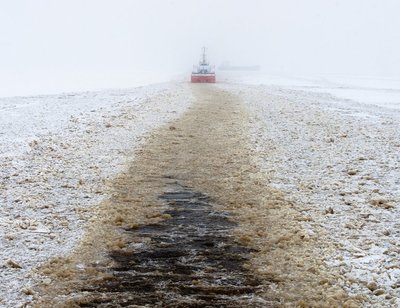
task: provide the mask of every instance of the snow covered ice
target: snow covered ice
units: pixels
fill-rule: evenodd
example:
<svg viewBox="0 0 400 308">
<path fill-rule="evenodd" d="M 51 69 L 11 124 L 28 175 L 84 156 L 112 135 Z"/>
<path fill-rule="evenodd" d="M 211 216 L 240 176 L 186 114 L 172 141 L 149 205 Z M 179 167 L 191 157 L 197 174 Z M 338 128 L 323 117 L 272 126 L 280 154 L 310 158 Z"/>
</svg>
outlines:
<svg viewBox="0 0 400 308">
<path fill-rule="evenodd" d="M 81 236 L 89 215 L 89 210 L 107 196 L 105 189 L 105 182 L 123 170 L 124 164 L 131 159 L 135 148 L 145 140 L 146 135 L 156 127 L 180 115 L 190 105 L 191 95 L 186 85 L 171 83 L 164 83 L 141 88 L 92 92 L 71 93 L 45 96 L 0 98 L 0 155 L 1 159 L 0 180 L 0 225 L 1 247 L 0 257 L 2 264 L 0 294 L 0 305 L 15 307 L 33 299 L 28 290 L 32 282 L 38 279 L 31 271 L 41 263 L 53 257 L 67 254 L 74 246 Z M 10 265 L 12 260 L 20 269 Z"/>
<path fill-rule="evenodd" d="M 270 179 L 269 185 L 283 191 L 305 218 L 302 224 L 308 235 L 335 243 L 336 250 L 320 256 L 324 262 L 341 273 L 343 280 L 338 282 L 348 294 L 365 296 L 374 307 L 398 306 L 400 283 L 400 212 L 400 110 L 399 89 L 347 84 L 345 89 L 332 87 L 332 82 L 276 77 L 257 74 L 241 79 L 231 75 L 223 77 L 223 82 L 216 86 L 236 94 L 242 99 L 252 114 L 251 141 L 261 158 L 259 164 Z M 108 196 L 107 181 L 123 170 L 127 162 L 134 158 L 134 152 L 152 130 L 164 123 L 180 116 L 190 106 L 192 95 L 188 84 L 175 82 L 124 90 L 71 93 L 44 96 L 0 98 L 0 154 L 1 158 L 0 181 L 0 223 L 2 272 L 0 291 L 1 305 L 8 307 L 21 305 L 34 299 L 30 287 L 45 278 L 36 275 L 33 269 L 53 257 L 68 254 L 81 237 L 92 207 Z M 366 100 L 363 95 L 356 96 L 359 91 L 380 94 Z"/>
<path fill-rule="evenodd" d="M 304 228 L 322 240 L 335 242 L 337 249 L 330 255 L 320 255 L 331 267 L 339 268 L 345 279 L 353 283 L 342 286 L 351 294 L 366 294 L 375 307 L 399 306 L 400 256 L 400 222 L 400 83 L 376 81 L 365 79 L 353 79 L 353 84 L 340 84 L 332 89 L 333 82 L 276 77 L 257 73 L 244 79 L 233 75 L 228 76 L 226 80 L 234 80 L 223 87 L 240 95 L 254 114 L 252 126 L 252 138 L 259 152 L 265 157 L 261 164 L 271 176 L 271 185 L 285 191 L 288 198 L 297 204 L 297 210 L 309 218 L 304 223 Z"/>
</svg>

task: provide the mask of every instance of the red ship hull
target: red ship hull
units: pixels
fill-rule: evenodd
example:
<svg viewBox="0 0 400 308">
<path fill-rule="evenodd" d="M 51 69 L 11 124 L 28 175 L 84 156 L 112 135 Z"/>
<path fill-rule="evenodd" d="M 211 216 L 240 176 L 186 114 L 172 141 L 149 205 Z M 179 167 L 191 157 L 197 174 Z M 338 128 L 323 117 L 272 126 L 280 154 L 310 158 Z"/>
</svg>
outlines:
<svg viewBox="0 0 400 308">
<path fill-rule="evenodd" d="M 215 74 L 192 74 L 191 77 L 191 82 L 194 83 L 215 83 L 216 81 Z"/>
</svg>

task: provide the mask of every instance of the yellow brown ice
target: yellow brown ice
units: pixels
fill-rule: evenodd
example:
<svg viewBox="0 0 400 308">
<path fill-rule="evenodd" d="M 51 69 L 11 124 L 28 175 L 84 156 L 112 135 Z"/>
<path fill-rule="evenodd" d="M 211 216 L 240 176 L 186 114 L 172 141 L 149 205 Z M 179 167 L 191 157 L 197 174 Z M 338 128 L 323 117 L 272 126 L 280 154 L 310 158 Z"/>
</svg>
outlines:
<svg viewBox="0 0 400 308">
<path fill-rule="evenodd" d="M 134 230 L 146 225 L 159 223 L 172 218 L 165 212 L 166 206 L 159 197 L 167 191 L 172 179 L 196 192 L 200 192 L 210 197 L 216 210 L 228 213 L 238 227 L 232 229 L 234 241 L 252 250 L 244 268 L 261 281 L 262 294 L 257 293 L 269 306 L 330 307 L 359 307 L 364 299 L 360 296 L 350 298 L 338 283 L 339 276 L 335 269 L 329 269 L 319 257 L 320 251 L 335 251 L 324 239 L 324 231 L 317 232 L 318 236 L 310 236 L 301 226 L 300 222 L 306 218 L 294 209 L 295 204 L 286 201 L 283 193 L 269 186 L 268 176 L 259 169 L 257 153 L 249 140 L 248 126 L 251 118 L 245 106 L 237 96 L 211 85 L 196 84 L 191 86 L 196 100 L 190 109 L 178 119 L 152 132 L 147 141 L 137 152 L 128 169 L 110 183 L 110 198 L 94 209 L 83 239 L 70 256 L 55 259 L 40 268 L 40 272 L 46 277 L 43 284 L 37 288 L 40 295 L 35 304 L 41 307 L 78 306 L 82 299 L 79 291 L 92 284 L 100 284 L 113 279 L 112 274 L 99 269 L 115 267 L 115 261 L 110 256 L 109 251 L 123 251 L 134 246 L 124 230 Z M 137 238 L 138 243 L 151 239 Z"/>
</svg>

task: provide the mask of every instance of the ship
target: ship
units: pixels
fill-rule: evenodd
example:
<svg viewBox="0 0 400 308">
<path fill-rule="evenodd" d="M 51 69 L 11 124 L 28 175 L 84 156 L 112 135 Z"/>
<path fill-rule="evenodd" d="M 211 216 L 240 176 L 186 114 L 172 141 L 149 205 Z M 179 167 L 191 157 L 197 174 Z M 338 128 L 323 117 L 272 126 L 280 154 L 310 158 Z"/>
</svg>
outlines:
<svg viewBox="0 0 400 308">
<path fill-rule="evenodd" d="M 194 83 L 215 83 L 216 81 L 215 71 L 214 67 L 210 65 L 207 59 L 206 54 L 206 49 L 204 46 L 202 49 L 202 53 L 201 58 L 199 62 L 199 64 L 194 66 L 193 69 L 191 76 L 191 82 Z"/>
</svg>

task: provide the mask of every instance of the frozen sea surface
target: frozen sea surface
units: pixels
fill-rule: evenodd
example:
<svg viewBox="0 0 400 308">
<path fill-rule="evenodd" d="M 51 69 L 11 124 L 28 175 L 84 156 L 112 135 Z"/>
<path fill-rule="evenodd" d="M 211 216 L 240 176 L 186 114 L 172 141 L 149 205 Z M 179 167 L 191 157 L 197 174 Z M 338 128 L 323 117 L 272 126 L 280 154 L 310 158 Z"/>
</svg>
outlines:
<svg viewBox="0 0 400 308">
<path fill-rule="evenodd" d="M 342 104 L 346 100 L 367 105 L 376 106 L 391 110 L 400 110 L 400 79 L 363 76 L 349 76 L 331 75 L 311 77 L 298 76 L 298 77 L 268 74 L 260 71 L 252 72 L 225 72 L 219 73 L 219 79 L 223 81 L 234 82 L 251 85 L 263 85 L 274 86 L 289 89 L 301 90 L 329 94 L 342 100 L 338 100 L 338 104 Z"/>
</svg>

